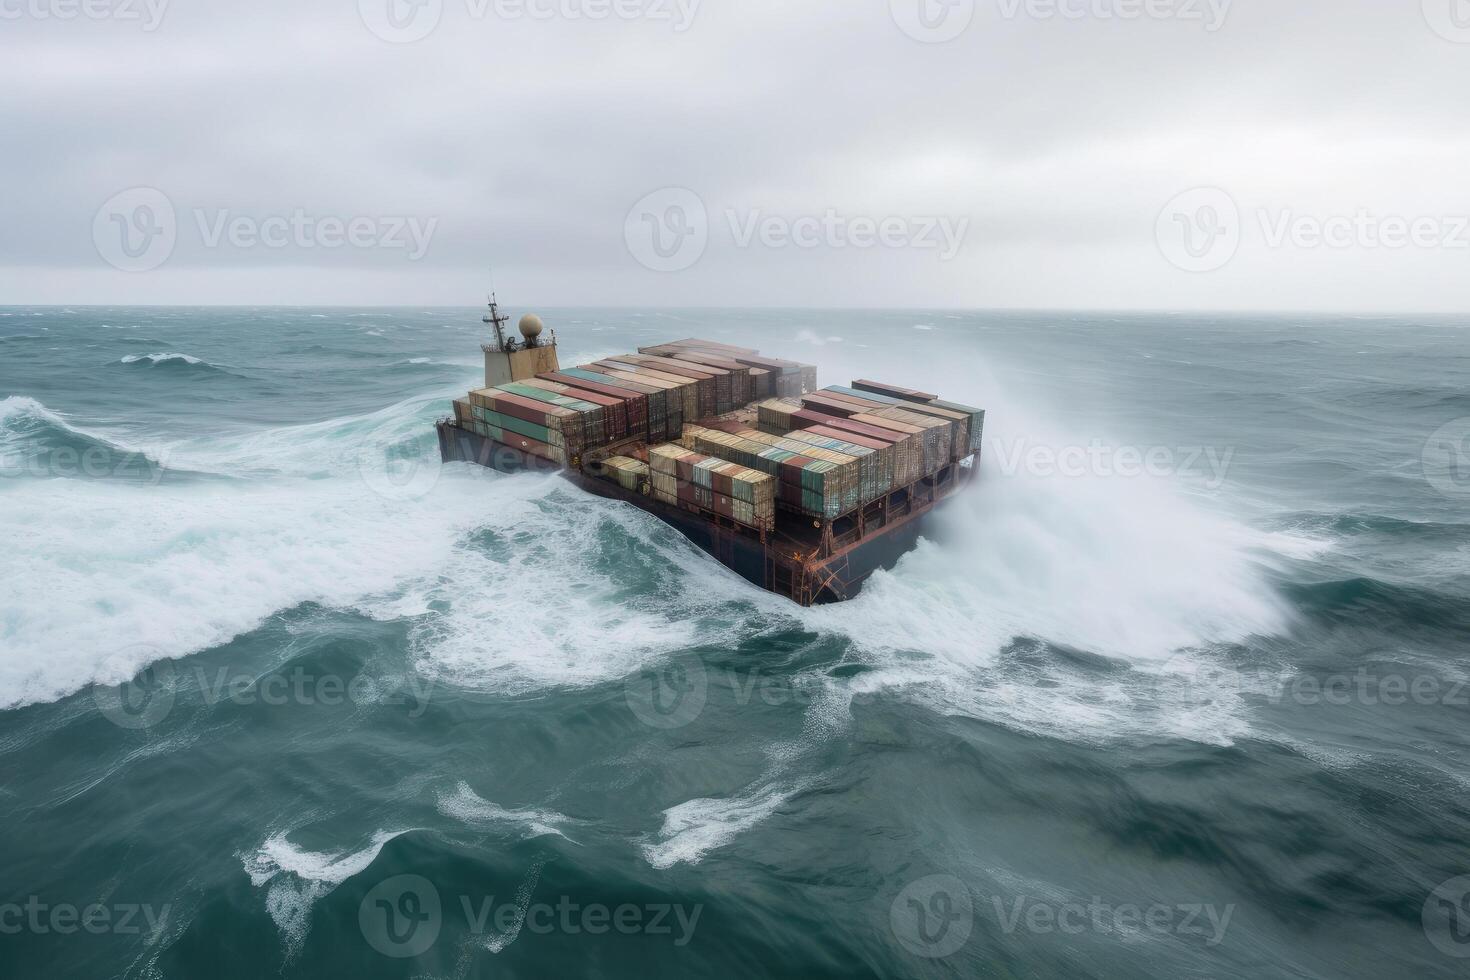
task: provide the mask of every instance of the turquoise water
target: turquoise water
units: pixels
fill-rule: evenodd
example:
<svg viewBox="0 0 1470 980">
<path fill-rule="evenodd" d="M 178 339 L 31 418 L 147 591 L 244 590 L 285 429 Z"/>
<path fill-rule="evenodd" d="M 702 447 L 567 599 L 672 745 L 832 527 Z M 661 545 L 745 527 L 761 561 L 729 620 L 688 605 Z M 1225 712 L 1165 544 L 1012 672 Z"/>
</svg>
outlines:
<svg viewBox="0 0 1470 980">
<path fill-rule="evenodd" d="M 0 951 L 7 975 L 174 977 L 802 976 L 1299 977 L 1464 976 L 1470 945 L 1466 730 L 1470 469 L 1463 467 L 1470 326 L 1458 320 L 917 313 L 542 310 L 570 365 L 658 340 L 702 334 L 821 364 L 823 384 L 874 375 L 989 408 L 983 479 L 917 550 L 848 605 L 804 611 L 748 586 L 648 516 L 549 479 L 438 466 L 431 423 L 480 376 L 478 310 L 0 309 L 0 762 Z"/>
</svg>

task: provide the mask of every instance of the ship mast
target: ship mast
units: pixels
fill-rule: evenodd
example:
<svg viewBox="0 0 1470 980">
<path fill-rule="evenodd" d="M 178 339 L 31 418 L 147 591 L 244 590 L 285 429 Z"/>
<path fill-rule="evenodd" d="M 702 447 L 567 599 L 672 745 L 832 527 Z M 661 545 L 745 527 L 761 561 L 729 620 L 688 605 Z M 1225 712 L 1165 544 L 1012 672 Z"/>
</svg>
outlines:
<svg viewBox="0 0 1470 980">
<path fill-rule="evenodd" d="M 496 349 L 500 351 L 506 351 L 506 343 L 503 328 L 509 322 L 509 317 L 500 313 L 495 293 L 491 292 L 489 299 L 489 312 L 482 318 L 482 322 L 493 325 L 496 338 Z"/>
</svg>

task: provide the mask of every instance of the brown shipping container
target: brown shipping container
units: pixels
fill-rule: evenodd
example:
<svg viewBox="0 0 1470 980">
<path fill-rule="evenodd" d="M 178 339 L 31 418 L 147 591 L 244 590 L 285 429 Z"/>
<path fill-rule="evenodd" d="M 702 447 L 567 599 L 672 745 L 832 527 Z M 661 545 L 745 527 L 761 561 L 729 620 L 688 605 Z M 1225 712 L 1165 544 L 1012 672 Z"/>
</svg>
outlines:
<svg viewBox="0 0 1470 980">
<path fill-rule="evenodd" d="M 721 409 L 722 413 L 748 404 L 754 399 L 750 377 L 750 366 L 713 352 L 674 345 L 662 345 L 657 347 L 639 348 L 641 353 L 672 357 L 699 366 L 706 366 L 728 371 L 730 378 L 730 408 Z"/>
<path fill-rule="evenodd" d="M 722 414 L 731 410 L 732 402 L 729 372 L 722 369 L 659 355 L 640 355 L 638 362 L 676 374 L 681 374 L 696 380 L 700 391 L 700 413 L 705 416 Z"/>
<path fill-rule="evenodd" d="M 514 383 L 532 387 L 565 397 L 572 398 L 598 407 L 596 411 L 589 410 L 583 413 L 589 416 L 589 429 L 601 422 L 601 436 L 595 439 L 589 431 L 589 449 L 594 444 L 601 445 L 627 438 L 627 413 L 622 401 L 571 388 L 569 386 L 537 377 Z"/>
<path fill-rule="evenodd" d="M 648 439 L 648 400 L 646 396 L 640 395 L 597 382 L 590 381 L 557 372 L 550 372 L 537 376 L 543 379 L 556 382 L 577 390 L 613 399 L 623 405 L 626 416 L 626 436 Z"/>
<path fill-rule="evenodd" d="M 867 391 L 886 396 L 912 402 L 928 402 L 936 400 L 939 396 L 870 380 L 857 380 L 852 382 L 851 387 L 855 389 Z"/>
<path fill-rule="evenodd" d="M 683 408 L 682 387 L 677 383 L 654 377 L 649 374 L 638 375 L 627 371 L 619 371 L 610 366 L 603 366 L 600 362 L 583 366 L 578 369 L 607 376 L 608 383 L 625 386 L 630 390 L 647 394 L 650 399 L 650 441 L 677 439 L 682 428 Z M 662 428 L 653 425 L 657 420 L 662 422 Z M 665 434 L 661 436 L 655 432 L 656 427 Z M 661 406 L 656 414 L 654 409 L 655 405 Z"/>
<path fill-rule="evenodd" d="M 673 342 L 669 346 L 691 346 L 724 351 L 728 354 L 733 353 L 755 355 L 759 353 L 756 349 L 745 348 L 718 342 L 694 338 L 689 338 Z"/>
<path fill-rule="evenodd" d="M 472 404 L 487 410 L 493 411 L 559 431 L 565 440 L 567 453 L 572 456 L 578 455 L 586 449 L 586 422 L 579 413 L 517 394 L 496 389 L 485 389 L 469 393 Z"/>
<path fill-rule="evenodd" d="M 848 401 L 836 399 L 826 392 L 818 392 L 801 396 L 801 401 L 805 406 L 818 408 L 829 414 L 836 414 L 845 417 L 849 417 L 869 411 L 880 406 L 873 405 L 859 406 Z"/>
<path fill-rule="evenodd" d="M 705 385 L 709 403 L 713 405 L 712 379 L 699 380 L 688 374 L 675 373 L 651 364 L 654 359 L 630 355 L 620 355 L 597 364 L 606 364 L 619 369 L 640 374 L 647 373 L 655 377 L 679 384 L 683 401 L 682 416 L 686 422 L 703 416 L 701 385 Z"/>
</svg>

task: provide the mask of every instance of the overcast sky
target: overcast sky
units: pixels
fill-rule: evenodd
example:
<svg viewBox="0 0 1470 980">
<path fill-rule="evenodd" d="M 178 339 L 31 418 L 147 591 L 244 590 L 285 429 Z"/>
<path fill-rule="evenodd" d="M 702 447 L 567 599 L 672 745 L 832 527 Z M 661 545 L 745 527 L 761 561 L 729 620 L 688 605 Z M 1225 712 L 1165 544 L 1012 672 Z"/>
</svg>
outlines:
<svg viewBox="0 0 1470 980">
<path fill-rule="evenodd" d="M 254 0 L 0 0 L 0 303 L 478 304 L 493 269 L 501 297 L 521 305 L 713 305 L 1470 311 L 1470 0 Z"/>
</svg>

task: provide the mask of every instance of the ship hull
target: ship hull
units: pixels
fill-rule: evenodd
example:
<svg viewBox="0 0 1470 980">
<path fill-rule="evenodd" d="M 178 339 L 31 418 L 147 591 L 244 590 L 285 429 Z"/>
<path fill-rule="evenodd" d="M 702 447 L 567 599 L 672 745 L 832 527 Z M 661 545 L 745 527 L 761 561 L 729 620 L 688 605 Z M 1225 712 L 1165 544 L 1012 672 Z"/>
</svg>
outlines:
<svg viewBox="0 0 1470 980">
<path fill-rule="evenodd" d="M 437 426 L 442 459 L 446 462 L 469 462 L 510 474 L 530 472 L 556 474 L 594 495 L 625 502 L 649 513 L 678 530 L 695 545 L 751 583 L 806 606 L 844 601 L 857 595 L 866 581 L 877 571 L 892 568 L 916 543 L 933 517 L 934 509 L 964 486 L 958 474 L 905 498 L 901 504 L 877 514 L 856 528 L 817 547 L 814 542 L 775 541 L 744 528 L 671 505 L 604 480 L 565 468 L 560 464 L 482 436 L 444 421 Z"/>
</svg>

